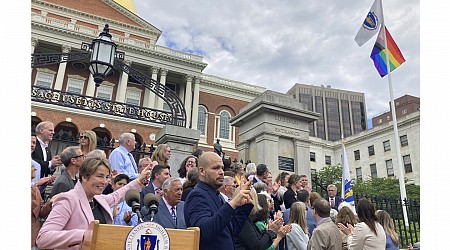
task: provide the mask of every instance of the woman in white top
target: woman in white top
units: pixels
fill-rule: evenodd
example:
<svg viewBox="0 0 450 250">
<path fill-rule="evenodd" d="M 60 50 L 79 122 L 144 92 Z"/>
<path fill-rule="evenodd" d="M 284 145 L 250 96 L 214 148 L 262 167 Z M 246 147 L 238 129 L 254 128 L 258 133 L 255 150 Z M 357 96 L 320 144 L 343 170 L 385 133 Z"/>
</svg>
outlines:
<svg viewBox="0 0 450 250">
<path fill-rule="evenodd" d="M 385 232 L 382 226 L 377 222 L 377 218 L 375 214 L 375 209 L 373 205 L 369 200 L 365 199 L 361 199 L 357 205 L 356 210 L 360 223 L 357 223 L 354 228 L 350 223 L 346 226 L 341 223 L 338 224 L 339 228 L 344 234 L 348 235 L 347 242 L 349 250 L 385 250 L 386 240 Z"/>
<path fill-rule="evenodd" d="M 298 250 L 306 250 L 309 239 L 308 234 L 308 230 L 306 222 L 306 217 L 307 209 L 306 205 L 302 202 L 297 201 L 292 204 L 290 208 L 290 212 L 289 217 L 288 224 L 292 225 L 292 230 L 286 236 L 288 249 L 291 250 L 297 249 Z"/>
</svg>

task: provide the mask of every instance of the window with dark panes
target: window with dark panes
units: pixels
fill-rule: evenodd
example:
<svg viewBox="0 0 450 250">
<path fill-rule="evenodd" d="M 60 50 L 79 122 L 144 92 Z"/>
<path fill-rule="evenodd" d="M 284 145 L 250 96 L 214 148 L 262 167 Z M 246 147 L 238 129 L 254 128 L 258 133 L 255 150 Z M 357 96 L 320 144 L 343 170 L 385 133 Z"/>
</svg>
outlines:
<svg viewBox="0 0 450 250">
<path fill-rule="evenodd" d="M 310 161 L 315 162 L 316 161 L 316 157 L 314 152 L 310 152 Z"/>
<path fill-rule="evenodd" d="M 409 145 L 408 144 L 408 142 L 407 135 L 402 135 L 404 136 L 400 136 L 400 142 L 402 147 L 405 146 Z"/>
<path fill-rule="evenodd" d="M 383 142 L 384 151 L 387 152 L 385 151 L 390 151 L 391 150 L 390 145 L 390 141 L 388 140 Z"/>
<path fill-rule="evenodd" d="M 404 156 L 403 157 L 403 161 L 405 172 L 406 173 L 410 173 L 414 170 L 412 170 L 412 166 L 411 162 L 410 155 L 406 155 Z"/>
<path fill-rule="evenodd" d="M 385 161 L 386 165 L 387 175 L 389 177 L 394 176 L 394 172 L 392 159 L 387 160 Z"/>
<path fill-rule="evenodd" d="M 362 180 L 362 171 L 361 167 L 357 168 L 356 169 L 356 175 L 358 180 Z"/>
<path fill-rule="evenodd" d="M 370 157 L 371 156 L 375 155 L 374 146 L 372 145 L 368 147 L 368 151 Z"/>
<path fill-rule="evenodd" d="M 370 164 L 371 176 L 373 178 L 377 178 L 377 169 L 376 164 Z"/>
<path fill-rule="evenodd" d="M 360 151 L 359 150 L 355 150 L 354 153 L 355 161 L 358 160 L 360 160 Z"/>
<path fill-rule="evenodd" d="M 327 165 L 331 165 L 331 156 L 326 155 L 325 158 L 325 164 Z"/>
</svg>

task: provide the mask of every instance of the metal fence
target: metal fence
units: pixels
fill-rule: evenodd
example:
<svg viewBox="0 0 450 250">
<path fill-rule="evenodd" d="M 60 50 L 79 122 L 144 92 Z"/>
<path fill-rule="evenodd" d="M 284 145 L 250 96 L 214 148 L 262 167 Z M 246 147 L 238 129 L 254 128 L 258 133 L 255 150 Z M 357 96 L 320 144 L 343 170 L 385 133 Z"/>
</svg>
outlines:
<svg viewBox="0 0 450 250">
<path fill-rule="evenodd" d="M 408 200 L 406 199 L 402 201 L 400 197 L 377 196 L 369 194 L 354 194 L 355 202 L 356 205 L 360 199 L 364 198 L 370 200 L 374 205 L 376 210 L 385 210 L 392 217 L 396 231 L 399 235 L 400 241 L 399 248 L 405 248 L 409 245 L 414 243 L 420 241 L 420 202 L 412 199 Z M 327 187 L 316 175 L 312 175 L 312 189 L 317 192 L 323 197 L 327 196 Z M 405 222 L 403 214 L 403 206 L 405 206 L 407 211 L 409 225 Z"/>
</svg>

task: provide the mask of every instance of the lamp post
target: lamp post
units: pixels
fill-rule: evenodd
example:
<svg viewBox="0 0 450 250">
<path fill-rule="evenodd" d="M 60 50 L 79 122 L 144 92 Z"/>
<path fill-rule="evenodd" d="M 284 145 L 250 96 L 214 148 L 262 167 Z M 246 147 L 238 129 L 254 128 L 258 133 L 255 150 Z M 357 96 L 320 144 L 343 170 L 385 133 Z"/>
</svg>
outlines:
<svg viewBox="0 0 450 250">
<path fill-rule="evenodd" d="M 92 74 L 97 87 L 102 83 L 106 76 L 111 74 L 113 68 L 114 60 L 116 54 L 116 50 L 117 46 L 112 40 L 112 36 L 109 32 L 109 25 L 105 24 L 104 30 L 100 33 L 99 37 L 93 40 L 90 46 L 91 51 L 92 50 L 89 69 L 91 74 Z"/>
<path fill-rule="evenodd" d="M 85 52 L 61 53 L 36 53 L 32 54 L 31 68 L 33 68 L 65 62 L 69 62 L 90 59 L 89 66 L 89 70 L 93 77 L 97 88 L 99 87 L 106 77 L 112 73 L 114 68 L 121 70 L 126 73 L 147 89 L 153 92 L 169 106 L 170 111 L 151 109 L 153 108 L 133 107 L 127 107 L 133 112 L 121 115 L 132 118 L 165 124 L 169 124 L 186 127 L 186 113 L 183 102 L 179 98 L 176 93 L 166 86 L 161 84 L 157 81 L 125 64 L 123 60 L 125 56 L 125 52 L 117 51 L 117 45 L 113 42 L 111 34 L 109 32 L 109 25 L 105 24 L 103 31 L 98 35 L 100 36 L 89 43 L 82 42 L 81 48 Z M 51 95 L 56 90 L 35 86 L 33 86 L 36 95 L 33 100 L 46 103 L 67 105 L 59 100 L 48 100 L 44 97 Z M 109 109 L 103 110 L 102 106 L 95 109 L 98 112 L 112 112 L 115 116 L 117 114 Z M 105 101 L 94 97 L 89 97 L 90 100 L 96 100 L 101 103 Z M 37 94 L 39 89 L 49 93 L 40 95 Z M 66 104 L 73 108 L 79 104 Z M 117 103 L 126 107 L 128 104 Z M 60 96 L 62 92 L 54 96 Z M 137 114 L 143 115 L 145 117 L 141 117 Z M 73 96 L 77 94 L 69 94 Z"/>
</svg>

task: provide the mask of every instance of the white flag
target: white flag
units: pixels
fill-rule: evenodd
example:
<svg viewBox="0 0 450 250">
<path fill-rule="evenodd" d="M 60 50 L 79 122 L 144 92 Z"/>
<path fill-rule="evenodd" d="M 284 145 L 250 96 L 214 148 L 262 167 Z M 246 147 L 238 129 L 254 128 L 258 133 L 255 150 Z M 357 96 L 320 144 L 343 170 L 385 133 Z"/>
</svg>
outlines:
<svg viewBox="0 0 450 250">
<path fill-rule="evenodd" d="M 342 151 L 341 149 L 342 165 L 343 169 L 342 170 L 342 191 L 341 193 L 343 200 L 351 204 L 351 210 L 355 213 L 356 213 L 354 199 L 351 180 L 350 175 L 348 160 L 345 148 L 343 142 L 342 145 Z"/>
<path fill-rule="evenodd" d="M 371 38 L 376 34 L 377 34 L 381 26 L 384 21 L 383 12 L 381 2 L 381 0 L 375 0 L 372 6 L 362 24 L 355 38 L 356 43 L 361 47 L 363 45 Z"/>
</svg>

